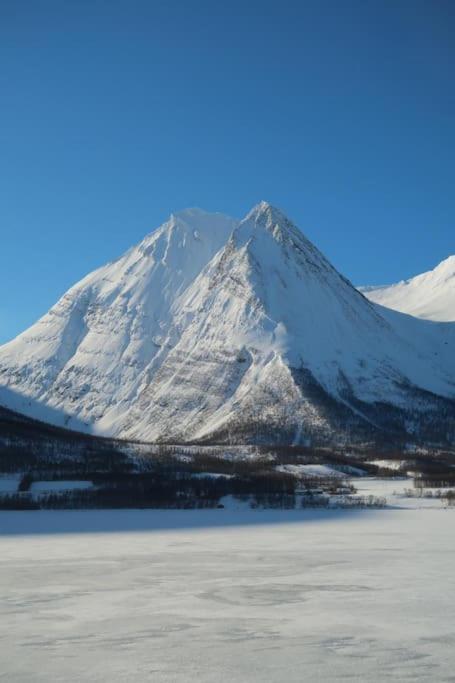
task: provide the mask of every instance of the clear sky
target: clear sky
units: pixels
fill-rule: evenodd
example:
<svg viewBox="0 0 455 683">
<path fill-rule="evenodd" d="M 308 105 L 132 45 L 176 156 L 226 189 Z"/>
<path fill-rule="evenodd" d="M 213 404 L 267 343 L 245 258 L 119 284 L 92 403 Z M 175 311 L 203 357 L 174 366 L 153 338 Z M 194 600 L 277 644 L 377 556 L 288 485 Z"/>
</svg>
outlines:
<svg viewBox="0 0 455 683">
<path fill-rule="evenodd" d="M 429 269 L 455 251 L 455 2 L 451 0 L 228 0 L 163 0 L 0 0 L 0 343 L 33 323 L 67 288 L 92 269 L 116 257 L 165 220 L 171 211 L 194 205 L 240 217 L 262 198 L 282 208 L 349 279 L 357 284 L 388 283 Z"/>
</svg>

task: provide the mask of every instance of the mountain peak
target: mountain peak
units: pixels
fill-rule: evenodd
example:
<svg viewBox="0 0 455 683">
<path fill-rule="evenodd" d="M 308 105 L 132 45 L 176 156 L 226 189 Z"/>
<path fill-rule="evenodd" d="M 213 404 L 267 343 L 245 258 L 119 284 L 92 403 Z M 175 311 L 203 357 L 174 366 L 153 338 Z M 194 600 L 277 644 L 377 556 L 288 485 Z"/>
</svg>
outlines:
<svg viewBox="0 0 455 683">
<path fill-rule="evenodd" d="M 234 238 L 238 245 L 242 246 L 253 242 L 257 245 L 261 243 L 264 254 L 274 250 L 273 244 L 283 251 L 288 259 L 291 254 L 301 263 L 312 264 L 318 269 L 327 270 L 332 268 L 328 261 L 306 236 L 302 232 L 283 212 L 265 201 L 260 201 L 239 224 L 234 233 Z"/>
<path fill-rule="evenodd" d="M 455 276 L 455 255 L 450 255 L 436 266 L 433 272 L 443 277 L 448 278 Z"/>
<path fill-rule="evenodd" d="M 169 221 L 176 221 L 185 223 L 191 225 L 202 221 L 206 221 L 221 218 L 229 221 L 233 219 L 219 212 L 210 212 L 198 207 L 189 207 L 170 214 Z"/>
<path fill-rule="evenodd" d="M 263 231 L 271 234 L 276 241 L 282 242 L 288 233 L 292 233 L 294 237 L 303 238 L 302 234 L 286 216 L 282 211 L 265 201 L 262 201 L 253 207 L 239 225 L 238 233 L 240 232 L 245 236 L 251 237 L 258 234 Z"/>
<path fill-rule="evenodd" d="M 171 229 L 177 227 L 182 228 L 187 231 L 196 231 L 200 233 L 212 234 L 221 230 L 225 233 L 233 228 L 238 221 L 220 212 L 209 212 L 197 207 L 190 207 L 176 212 L 172 212 L 167 220 L 157 229 L 150 234 L 152 235 L 163 229 Z"/>
<path fill-rule="evenodd" d="M 285 224 L 290 223 L 289 219 L 285 215 L 280 209 L 263 200 L 254 206 L 246 216 L 245 221 L 254 221 L 259 223 Z"/>
<path fill-rule="evenodd" d="M 237 225 L 238 221 L 224 214 L 217 212 L 208 212 L 196 207 L 192 207 L 171 214 L 165 222 L 146 236 L 138 246 L 140 252 L 148 255 L 153 253 L 157 258 L 161 258 L 160 254 L 169 254 L 172 248 L 187 249 L 193 244 L 199 249 L 204 245 L 204 250 L 210 258 L 224 243 Z"/>
</svg>

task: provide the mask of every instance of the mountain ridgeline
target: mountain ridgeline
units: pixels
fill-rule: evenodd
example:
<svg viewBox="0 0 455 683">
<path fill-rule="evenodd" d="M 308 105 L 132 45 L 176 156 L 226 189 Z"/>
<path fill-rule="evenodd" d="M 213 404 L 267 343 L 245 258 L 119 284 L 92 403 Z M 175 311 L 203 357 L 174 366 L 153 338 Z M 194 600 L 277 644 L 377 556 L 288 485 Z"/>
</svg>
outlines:
<svg viewBox="0 0 455 683">
<path fill-rule="evenodd" d="M 455 444 L 455 323 L 423 320 L 375 304 L 350 284 L 279 210 L 262 201 L 241 221 L 195 209 L 179 212 L 119 259 L 95 271 L 69 290 L 43 318 L 13 341 L 0 348 L 0 404 L 34 418 L 77 431 L 124 439 L 166 443 L 330 445 L 383 442 L 422 442 L 447 446 Z"/>
</svg>

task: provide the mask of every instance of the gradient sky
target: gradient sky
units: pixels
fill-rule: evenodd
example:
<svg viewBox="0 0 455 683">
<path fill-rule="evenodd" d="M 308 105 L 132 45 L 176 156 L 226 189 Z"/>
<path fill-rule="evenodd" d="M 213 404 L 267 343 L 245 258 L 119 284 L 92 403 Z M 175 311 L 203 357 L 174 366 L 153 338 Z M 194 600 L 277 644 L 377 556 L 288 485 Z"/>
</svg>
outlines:
<svg viewBox="0 0 455 683">
<path fill-rule="evenodd" d="M 33 0 L 0 0 L 0 343 L 22 331 L 48 309 L 67 288 L 92 269 L 116 257 L 165 220 L 171 211 L 194 205 L 240 217 L 262 198 L 282 208 L 349 279 L 357 284 L 388 283 L 428 270 L 455 251 L 455 40 L 455 2 L 451 0 L 351 0 L 239 1 Z"/>
</svg>

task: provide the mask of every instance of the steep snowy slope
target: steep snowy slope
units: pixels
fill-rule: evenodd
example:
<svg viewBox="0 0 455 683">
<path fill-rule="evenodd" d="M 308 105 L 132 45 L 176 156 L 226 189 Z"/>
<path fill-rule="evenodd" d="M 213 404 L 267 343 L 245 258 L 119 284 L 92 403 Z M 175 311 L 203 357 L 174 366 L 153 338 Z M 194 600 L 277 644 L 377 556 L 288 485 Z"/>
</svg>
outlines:
<svg viewBox="0 0 455 683">
<path fill-rule="evenodd" d="M 370 300 L 392 309 L 430 320 L 439 321 L 455 321 L 455 254 L 444 260 L 433 270 L 404 281 L 388 286 L 359 288 Z"/>
<path fill-rule="evenodd" d="M 262 202 L 239 224 L 227 218 L 191 211 L 174 218 L 115 263 L 94 273 L 77 285 L 34 327 L 0 350 L 0 378 L 10 391 L 32 398 L 31 413 L 39 403 L 54 411 L 49 419 L 56 422 L 56 415 L 71 416 L 68 425 L 86 423 L 86 428 L 101 433 L 148 440 L 189 440 L 313 442 L 329 443 L 346 439 L 376 438 L 385 432 L 403 436 L 411 432 L 424 438 L 455 439 L 455 325 L 426 322 L 373 305 L 336 271 L 325 258 L 282 213 Z"/>
</svg>

